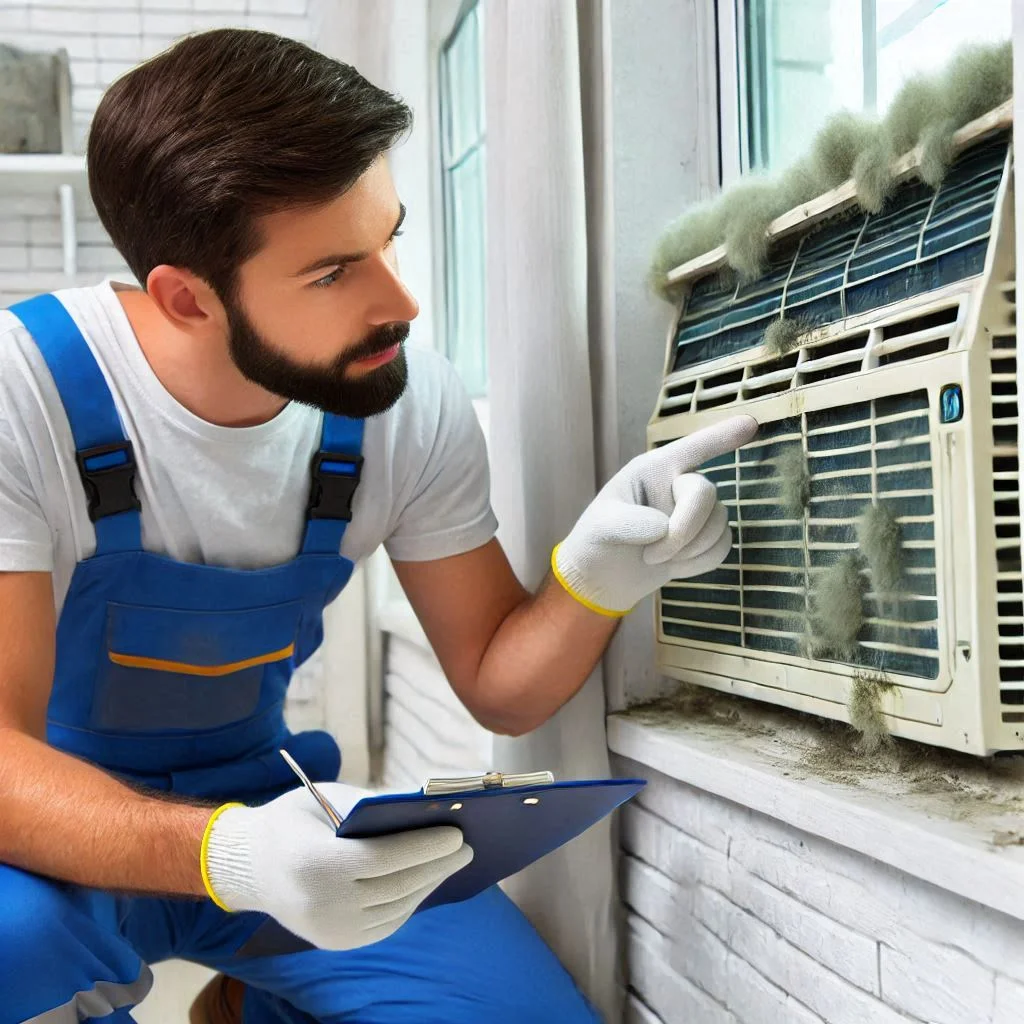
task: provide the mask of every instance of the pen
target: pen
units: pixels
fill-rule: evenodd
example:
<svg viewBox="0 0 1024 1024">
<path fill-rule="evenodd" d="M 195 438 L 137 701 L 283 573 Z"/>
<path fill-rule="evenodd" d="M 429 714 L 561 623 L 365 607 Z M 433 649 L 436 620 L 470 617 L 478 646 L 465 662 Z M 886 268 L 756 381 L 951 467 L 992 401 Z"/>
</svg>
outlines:
<svg viewBox="0 0 1024 1024">
<path fill-rule="evenodd" d="M 287 751 L 282 749 L 278 751 L 286 762 L 319 804 L 336 830 L 340 827 L 344 819 L 314 785 L 306 775 L 304 771 Z"/>
</svg>

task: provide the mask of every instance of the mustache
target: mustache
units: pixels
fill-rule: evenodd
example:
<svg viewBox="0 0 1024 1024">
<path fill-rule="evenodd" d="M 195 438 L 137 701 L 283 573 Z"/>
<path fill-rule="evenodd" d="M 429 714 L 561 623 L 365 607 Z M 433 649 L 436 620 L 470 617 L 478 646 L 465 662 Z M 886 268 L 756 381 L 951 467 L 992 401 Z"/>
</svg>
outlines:
<svg viewBox="0 0 1024 1024">
<path fill-rule="evenodd" d="M 396 322 L 378 327 L 358 344 L 344 353 L 339 360 L 340 366 L 346 366 L 353 362 L 363 359 L 374 357 L 398 345 L 404 344 L 410 334 L 410 324 L 406 322 Z"/>
</svg>

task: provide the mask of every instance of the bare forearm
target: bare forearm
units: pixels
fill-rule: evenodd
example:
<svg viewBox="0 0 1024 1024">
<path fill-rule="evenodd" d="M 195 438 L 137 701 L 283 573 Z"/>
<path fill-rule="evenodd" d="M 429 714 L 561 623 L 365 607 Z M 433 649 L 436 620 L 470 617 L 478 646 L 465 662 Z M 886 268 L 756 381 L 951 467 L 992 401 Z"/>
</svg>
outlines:
<svg viewBox="0 0 1024 1024">
<path fill-rule="evenodd" d="M 517 734 L 530 731 L 547 720 L 581 688 L 602 655 L 619 621 L 591 612 L 568 595 L 550 575 L 536 594 L 521 603 L 504 619 L 487 648 L 476 681 L 478 717 L 493 731 Z"/>
<path fill-rule="evenodd" d="M 128 788 L 97 768 L 55 750 L 40 740 L 13 729 L 1 728 L 0 733 L 0 861 L 44 875 L 100 889 L 200 896 L 205 892 L 199 867 L 201 839 L 212 809 L 145 796 Z"/>
</svg>

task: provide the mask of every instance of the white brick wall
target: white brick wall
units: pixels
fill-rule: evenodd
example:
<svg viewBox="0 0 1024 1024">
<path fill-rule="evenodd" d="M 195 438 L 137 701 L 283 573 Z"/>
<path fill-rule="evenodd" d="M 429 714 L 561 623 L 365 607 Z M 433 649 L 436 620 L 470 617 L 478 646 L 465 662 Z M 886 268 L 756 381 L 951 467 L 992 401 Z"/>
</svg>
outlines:
<svg viewBox="0 0 1024 1024">
<path fill-rule="evenodd" d="M 491 735 L 475 722 L 453 693 L 434 655 L 420 643 L 394 634 L 385 637 L 385 746 L 381 783 L 389 788 L 418 787 L 431 775 L 456 775 L 490 770 Z"/>
<path fill-rule="evenodd" d="M 163 50 L 183 34 L 218 27 L 251 27 L 277 32 L 310 43 L 316 0 L 12 0 L 1 0 L 0 5 L 0 41 L 28 49 L 52 51 L 62 48 L 68 50 L 73 84 L 72 103 L 77 151 L 83 151 L 89 124 L 104 89 L 139 62 Z M 0 308 L 32 294 L 68 285 L 62 270 L 58 199 L 4 197 L 0 178 Z M 96 283 L 109 274 L 131 280 L 122 260 L 113 250 L 92 208 L 77 210 L 77 226 L 80 238 L 78 283 Z"/>
<path fill-rule="evenodd" d="M 621 759 L 617 770 L 650 779 L 648 789 L 622 813 L 623 885 L 629 928 L 630 1011 L 626 1018 L 639 1024 L 815 1024 L 1019 1024 L 1024 1021 L 1024 924 L 840 847 Z"/>
</svg>

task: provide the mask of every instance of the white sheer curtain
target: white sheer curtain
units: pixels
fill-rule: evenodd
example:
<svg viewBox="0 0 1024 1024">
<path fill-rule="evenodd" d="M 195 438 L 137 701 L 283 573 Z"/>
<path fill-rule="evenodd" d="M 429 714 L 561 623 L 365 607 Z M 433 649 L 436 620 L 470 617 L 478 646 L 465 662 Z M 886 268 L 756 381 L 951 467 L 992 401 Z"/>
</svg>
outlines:
<svg viewBox="0 0 1024 1024">
<path fill-rule="evenodd" d="M 490 429 L 494 503 L 502 526 L 500 536 L 519 575 L 529 587 L 537 585 L 546 573 L 552 547 L 563 538 L 594 493 L 595 467 L 588 330 L 587 242 L 582 111 L 576 6 L 563 0 L 488 0 L 485 10 L 487 165 L 487 321 L 490 367 Z M 609 1021 L 620 1020 L 616 923 L 617 911 L 612 830 L 607 821 L 517 877 L 508 890 Z M 597 670 L 580 694 L 544 727 L 522 739 L 495 738 L 494 765 L 501 770 L 551 769 L 562 779 L 605 776 L 609 771 L 601 674 Z"/>
</svg>

